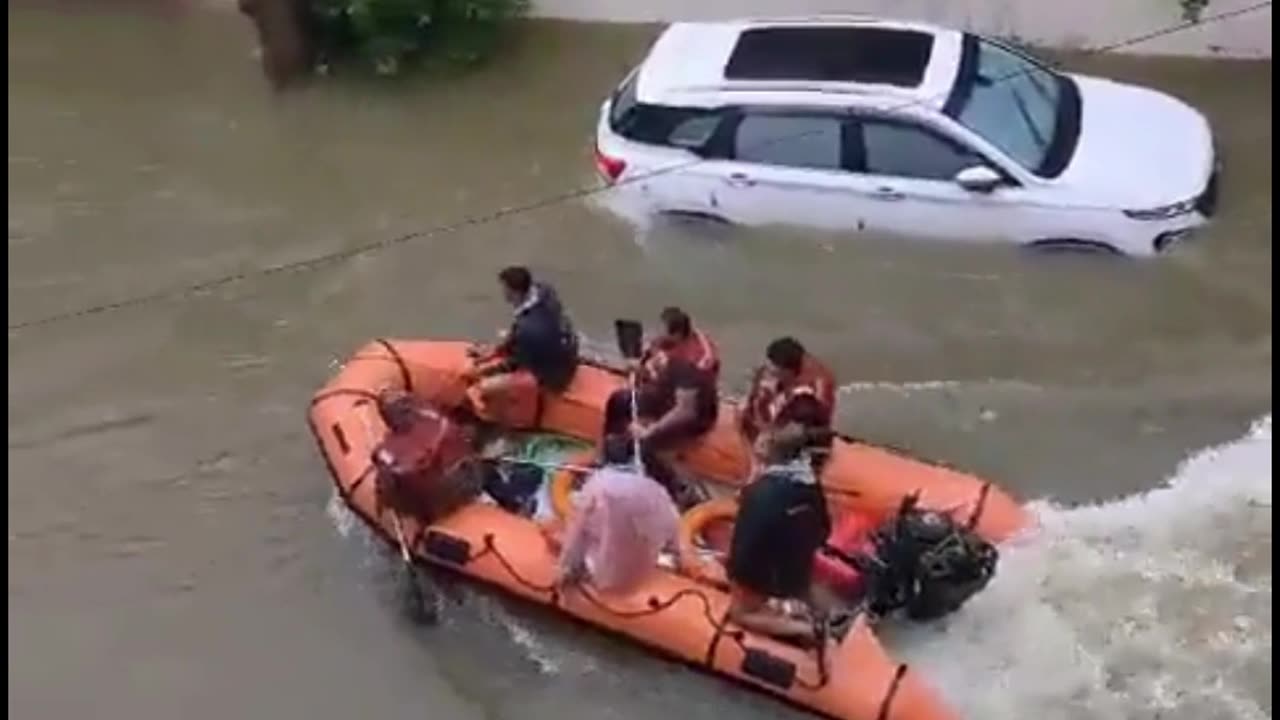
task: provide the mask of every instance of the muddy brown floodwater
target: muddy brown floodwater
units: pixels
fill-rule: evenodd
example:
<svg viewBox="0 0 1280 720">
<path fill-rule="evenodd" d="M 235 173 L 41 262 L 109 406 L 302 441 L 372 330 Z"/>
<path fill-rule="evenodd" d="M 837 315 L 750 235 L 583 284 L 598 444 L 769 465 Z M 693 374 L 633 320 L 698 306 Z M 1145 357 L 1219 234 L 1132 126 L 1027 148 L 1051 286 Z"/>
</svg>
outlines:
<svg viewBox="0 0 1280 720">
<path fill-rule="evenodd" d="M 298 272 L 258 276 L 250 270 L 397 236 L 592 183 L 588 141 L 599 102 L 652 39 L 654 28 L 538 23 L 521 32 L 507 57 L 476 74 L 385 87 L 329 82 L 286 97 L 269 95 L 254 60 L 250 27 L 232 12 L 53 9 L 9 4 L 9 324 L 245 271 L 241 282 L 9 334 L 9 709 L 16 718 L 663 718 L 774 717 L 792 711 L 488 594 L 465 589 L 442 629 L 415 633 L 397 620 L 385 558 L 338 508 L 303 425 L 305 401 L 341 357 L 372 336 L 487 336 L 505 320 L 491 280 L 499 265 L 525 261 L 558 285 L 581 330 L 605 340 L 614 316 L 650 316 L 670 301 L 686 306 L 721 342 L 736 387 L 772 336 L 794 333 L 831 362 L 843 381 L 841 428 L 977 471 L 1042 504 L 1044 536 L 1008 554 L 994 586 L 950 622 L 893 637 L 897 652 L 924 666 L 947 695 L 973 718 L 1269 718 L 1271 713 L 1271 64 L 1078 57 L 1071 67 L 1154 85 L 1187 99 L 1211 116 L 1226 166 L 1221 217 L 1198 242 L 1154 263 L 1047 261 L 1000 247 L 966 248 L 866 241 L 785 230 L 719 232 L 668 223 L 637 229 L 591 202 L 571 201 Z M 1176 470 L 1181 459 L 1224 441 L 1229 445 Z"/>
</svg>

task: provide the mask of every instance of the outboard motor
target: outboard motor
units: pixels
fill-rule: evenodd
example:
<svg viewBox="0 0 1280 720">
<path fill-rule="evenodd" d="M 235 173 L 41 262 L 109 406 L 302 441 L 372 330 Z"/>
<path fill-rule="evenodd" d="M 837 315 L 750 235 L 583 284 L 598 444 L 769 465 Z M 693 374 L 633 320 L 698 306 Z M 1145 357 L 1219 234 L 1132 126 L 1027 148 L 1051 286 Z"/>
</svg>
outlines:
<svg viewBox="0 0 1280 720">
<path fill-rule="evenodd" d="M 994 575 L 998 559 L 995 547 L 945 514 L 917 508 L 918 497 L 910 496 L 904 499 L 896 517 L 874 532 L 871 539 L 875 550 L 874 557 L 861 558 L 860 568 L 868 577 L 867 607 L 874 614 L 883 616 L 902 609 L 911 620 L 923 621 L 935 619 L 953 612 L 986 586 Z"/>
</svg>

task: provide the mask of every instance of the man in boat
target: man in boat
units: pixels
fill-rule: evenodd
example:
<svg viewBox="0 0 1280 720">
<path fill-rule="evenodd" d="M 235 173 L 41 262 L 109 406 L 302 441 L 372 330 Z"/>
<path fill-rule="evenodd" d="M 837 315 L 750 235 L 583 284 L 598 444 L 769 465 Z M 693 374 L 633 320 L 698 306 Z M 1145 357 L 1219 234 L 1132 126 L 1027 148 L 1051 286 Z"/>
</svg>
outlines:
<svg viewBox="0 0 1280 720">
<path fill-rule="evenodd" d="M 645 580 L 655 570 L 661 550 L 676 548 L 679 520 L 678 511 L 663 488 L 637 470 L 633 463 L 633 444 L 621 434 L 607 437 L 603 444 L 603 466 L 588 477 L 577 499 L 577 509 L 571 517 L 560 552 L 557 584 L 563 586 L 589 579 L 593 586 L 607 592 L 629 592 Z"/>
<path fill-rule="evenodd" d="M 714 427 L 719 411 L 718 393 L 714 377 L 682 358 L 671 355 L 654 378 L 647 378 L 640 374 L 635 392 L 639 423 L 632 423 L 632 392 L 628 386 L 613 392 L 606 403 L 603 437 L 621 436 L 638 442 L 641 447 L 642 458 L 656 481 L 663 485 L 677 502 L 688 505 L 690 491 L 680 480 L 671 464 L 672 454 L 705 434 Z"/>
<path fill-rule="evenodd" d="M 653 340 L 646 349 L 640 361 L 640 371 L 647 380 L 656 379 L 670 360 L 676 358 L 686 361 L 699 370 L 710 375 L 713 381 L 718 380 L 720 363 L 717 346 L 706 333 L 694 326 L 689 315 L 679 307 L 672 306 L 664 309 L 660 316 L 664 333 Z"/>
<path fill-rule="evenodd" d="M 788 409 L 798 398 L 808 397 L 818 401 L 806 414 L 805 425 L 814 428 L 829 428 L 833 420 L 835 407 L 835 376 L 797 340 L 791 337 L 782 337 L 771 342 L 766 349 L 766 362 L 756 373 L 745 405 L 740 416 L 740 429 L 753 445 L 765 431 L 782 425 L 789 414 Z M 762 454 L 763 449 L 757 448 L 757 455 Z"/>
<path fill-rule="evenodd" d="M 468 470 L 466 461 L 474 456 L 472 435 L 468 429 L 403 391 L 392 390 L 381 393 L 377 399 L 377 408 L 389 431 L 387 436 L 374 450 L 371 457 L 376 473 L 376 483 L 379 504 L 430 522 L 448 515 L 476 497 L 480 491 L 478 478 Z"/>
<path fill-rule="evenodd" d="M 483 418 L 514 427 L 530 427 L 536 419 L 539 388 L 561 393 L 571 382 L 579 361 L 577 335 L 553 288 L 549 284 L 535 282 L 528 268 L 513 266 L 502 270 L 498 276 L 505 299 L 514 307 L 514 319 L 509 329 L 502 334 L 498 345 L 490 350 L 479 349 L 472 352 L 475 367 L 472 376 L 476 381 L 468 393 L 474 410 Z"/>
<path fill-rule="evenodd" d="M 729 618 L 742 627 L 780 638 L 805 641 L 814 637 L 813 619 L 794 616 L 771 605 L 770 601 L 798 600 L 807 603 L 813 600 L 813 574 L 815 553 L 827 540 L 831 527 L 827 506 L 809 455 L 831 441 L 816 439 L 801 423 L 789 422 L 784 426 L 772 428 L 765 436 L 766 462 L 753 482 L 742 491 L 726 567 L 731 586 Z"/>
</svg>

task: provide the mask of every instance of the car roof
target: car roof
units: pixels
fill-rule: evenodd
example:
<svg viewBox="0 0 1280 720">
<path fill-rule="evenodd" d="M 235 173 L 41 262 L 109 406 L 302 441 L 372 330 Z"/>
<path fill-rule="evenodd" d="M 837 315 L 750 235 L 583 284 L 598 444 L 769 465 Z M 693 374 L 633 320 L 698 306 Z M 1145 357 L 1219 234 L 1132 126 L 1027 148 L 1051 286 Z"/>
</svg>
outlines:
<svg viewBox="0 0 1280 720">
<path fill-rule="evenodd" d="M 822 16 L 679 23 L 670 25 L 656 41 L 639 69 L 636 91 L 639 102 L 680 107 L 718 107 L 728 105 L 750 105 L 858 107 L 889 110 L 914 104 L 935 109 L 942 107 L 958 74 L 964 33 L 928 24 L 871 17 L 826 15 Z"/>
</svg>

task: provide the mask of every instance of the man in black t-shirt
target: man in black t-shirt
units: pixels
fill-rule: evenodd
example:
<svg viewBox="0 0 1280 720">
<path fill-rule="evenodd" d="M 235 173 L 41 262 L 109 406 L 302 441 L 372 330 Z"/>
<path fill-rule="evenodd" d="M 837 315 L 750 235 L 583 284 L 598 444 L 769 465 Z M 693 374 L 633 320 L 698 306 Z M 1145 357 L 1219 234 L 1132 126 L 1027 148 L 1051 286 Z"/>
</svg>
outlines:
<svg viewBox="0 0 1280 720">
<path fill-rule="evenodd" d="M 612 393 L 606 405 L 603 436 L 635 433 L 641 444 L 642 456 L 650 474 L 667 488 L 679 503 L 681 498 L 675 473 L 661 456 L 702 436 L 714 427 L 718 413 L 718 394 L 714 377 L 681 358 L 672 358 L 652 381 L 641 384 L 637 389 L 638 413 L 642 427 L 632 427 L 631 393 L 629 388 L 622 388 Z"/>
<path fill-rule="evenodd" d="M 813 635 L 813 620 L 794 616 L 769 606 L 770 599 L 812 600 L 813 565 L 815 554 L 828 538 L 831 530 L 830 514 L 817 475 L 805 460 L 805 454 L 813 451 L 814 441 L 801 421 L 788 421 L 787 425 L 765 434 L 766 465 L 741 493 L 726 568 L 731 585 L 729 619 L 746 628 L 777 637 L 803 640 Z"/>
<path fill-rule="evenodd" d="M 468 350 L 473 365 L 466 374 L 471 385 L 467 392 L 472 411 L 483 419 L 506 427 L 529 428 L 537 424 L 540 390 L 561 393 L 570 385 L 579 362 L 577 337 L 570 320 L 553 288 L 547 284 L 533 281 L 531 273 L 525 267 L 513 266 L 501 271 L 498 276 L 504 297 L 514 308 L 514 317 L 510 329 L 502 333 L 500 343 L 493 348 L 474 347 Z"/>
</svg>

